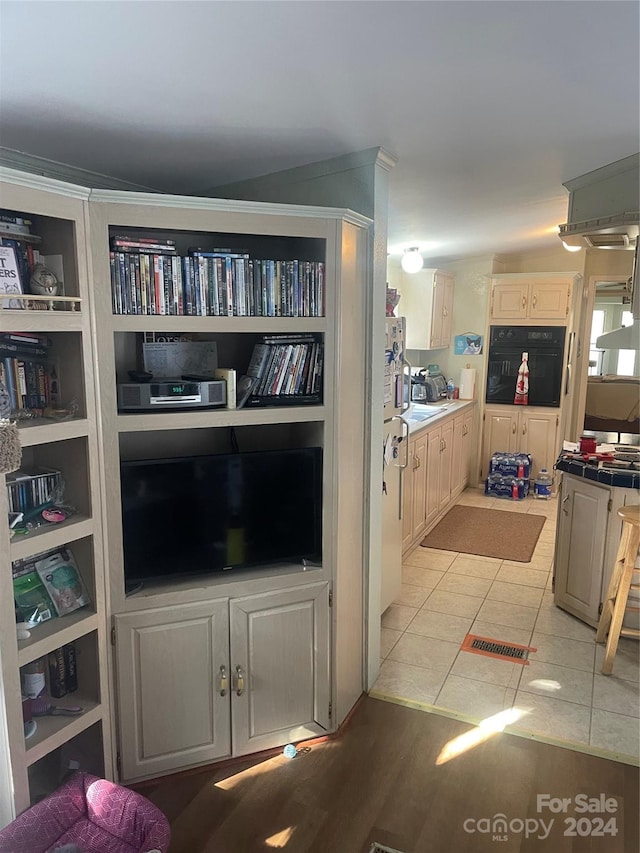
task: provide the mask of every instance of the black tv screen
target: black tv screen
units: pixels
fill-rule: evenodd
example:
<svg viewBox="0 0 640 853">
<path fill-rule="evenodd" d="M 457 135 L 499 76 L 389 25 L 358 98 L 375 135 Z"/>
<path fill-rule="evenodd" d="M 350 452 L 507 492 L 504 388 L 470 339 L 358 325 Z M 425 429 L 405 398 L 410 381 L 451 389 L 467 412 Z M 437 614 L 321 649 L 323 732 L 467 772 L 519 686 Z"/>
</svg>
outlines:
<svg viewBox="0 0 640 853">
<path fill-rule="evenodd" d="M 320 561 L 322 556 L 322 449 L 308 448 L 121 462 L 121 490 L 125 581 L 129 584 L 147 580 L 191 575 L 284 562 Z"/>
</svg>

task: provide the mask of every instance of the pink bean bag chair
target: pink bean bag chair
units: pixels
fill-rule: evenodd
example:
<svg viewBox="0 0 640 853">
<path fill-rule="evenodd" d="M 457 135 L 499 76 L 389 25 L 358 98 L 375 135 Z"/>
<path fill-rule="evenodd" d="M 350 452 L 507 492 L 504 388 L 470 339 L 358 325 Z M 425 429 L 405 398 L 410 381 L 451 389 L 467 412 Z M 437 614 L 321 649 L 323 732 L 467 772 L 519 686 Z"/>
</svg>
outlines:
<svg viewBox="0 0 640 853">
<path fill-rule="evenodd" d="M 167 853 L 170 839 L 169 822 L 161 811 L 142 795 L 113 783 L 79 771 L 57 790 L 22 814 L 0 832 L 0 853 L 53 853 L 60 848 L 87 853 Z"/>
</svg>

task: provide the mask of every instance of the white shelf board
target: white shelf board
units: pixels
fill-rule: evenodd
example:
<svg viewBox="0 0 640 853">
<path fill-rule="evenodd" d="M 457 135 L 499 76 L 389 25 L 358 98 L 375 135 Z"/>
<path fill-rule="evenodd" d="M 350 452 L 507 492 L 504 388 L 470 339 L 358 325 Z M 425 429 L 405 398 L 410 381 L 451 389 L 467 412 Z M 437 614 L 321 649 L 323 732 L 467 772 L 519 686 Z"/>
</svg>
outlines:
<svg viewBox="0 0 640 853">
<path fill-rule="evenodd" d="M 94 520 L 80 514 L 75 514 L 63 522 L 38 528 L 25 535 L 15 534 L 10 541 L 10 551 L 11 561 L 27 558 L 44 551 L 63 546 L 67 544 L 90 535 L 94 532 Z"/>
<path fill-rule="evenodd" d="M 38 445 L 56 441 L 60 441 L 87 436 L 89 431 L 89 421 L 85 418 L 78 418 L 65 421 L 59 421 L 40 419 L 18 421 L 21 445 L 24 447 Z"/>
<path fill-rule="evenodd" d="M 300 405 L 302 406 L 279 406 L 259 408 L 193 410 L 178 412 L 157 412 L 134 414 L 120 414 L 117 419 L 117 428 L 119 433 L 160 430 L 190 429 L 286 423 L 303 423 L 323 421 L 326 417 L 325 406 Z"/>
<path fill-rule="evenodd" d="M 85 607 L 64 616 L 51 619 L 31 629 L 31 638 L 18 642 L 18 662 L 21 667 L 68 643 L 72 642 L 98 628 L 98 616 L 89 607 Z"/>
<path fill-rule="evenodd" d="M 327 324 L 326 317 L 300 317 L 296 318 L 278 317 L 215 317 L 147 315 L 113 315 L 111 321 L 113 330 L 124 332 L 163 332 L 192 331 L 196 332 L 281 334 L 286 333 L 326 332 Z"/>
<path fill-rule="evenodd" d="M 39 716 L 34 718 L 37 724 L 37 729 L 33 736 L 25 741 L 27 766 L 31 765 L 102 719 L 102 705 L 91 698 L 83 695 L 79 690 L 62 698 L 52 700 L 52 704 L 61 707 L 79 705 L 84 709 L 83 713 L 77 716 Z"/>
<path fill-rule="evenodd" d="M 87 325 L 87 319 L 82 311 L 34 310 L 0 309 L 0 332 L 13 331 L 48 333 L 52 332 L 74 332 L 83 331 Z"/>
</svg>

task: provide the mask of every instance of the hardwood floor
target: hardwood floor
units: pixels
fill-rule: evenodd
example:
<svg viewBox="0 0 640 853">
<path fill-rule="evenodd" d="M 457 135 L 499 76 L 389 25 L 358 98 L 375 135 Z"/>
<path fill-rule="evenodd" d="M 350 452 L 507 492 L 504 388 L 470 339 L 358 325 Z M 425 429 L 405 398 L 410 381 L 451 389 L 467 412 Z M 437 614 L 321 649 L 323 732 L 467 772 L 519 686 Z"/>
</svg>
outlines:
<svg viewBox="0 0 640 853">
<path fill-rule="evenodd" d="M 481 730 L 452 719 L 365 697 L 338 738 L 310 746 L 310 751 L 291 760 L 279 755 L 170 777 L 138 788 L 168 816 L 172 829 L 171 853 L 259 853 L 281 849 L 289 853 L 367 853 L 374 841 L 406 853 L 482 853 L 488 851 L 535 853 L 635 853 L 638 849 L 638 768 L 507 734 L 482 735 L 486 740 L 470 746 Z M 596 807 L 591 798 L 610 798 L 609 812 L 579 812 L 576 794 L 587 794 L 592 808 Z M 566 812 L 537 811 L 538 795 L 570 799 Z M 445 745 L 467 732 L 460 754 L 443 763 L 436 763 Z M 503 815 L 509 826 L 485 833 L 495 815 Z M 563 834 L 573 828 L 584 836 Z M 606 832 L 601 838 L 591 834 L 593 830 Z"/>
</svg>

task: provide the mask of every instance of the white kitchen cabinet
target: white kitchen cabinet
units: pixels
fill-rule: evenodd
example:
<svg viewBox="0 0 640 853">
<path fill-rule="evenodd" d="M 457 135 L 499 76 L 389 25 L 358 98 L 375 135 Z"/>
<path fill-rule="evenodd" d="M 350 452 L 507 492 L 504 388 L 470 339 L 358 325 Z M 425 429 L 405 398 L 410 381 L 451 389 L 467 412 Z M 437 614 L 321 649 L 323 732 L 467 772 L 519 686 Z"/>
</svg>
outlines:
<svg viewBox="0 0 640 853">
<path fill-rule="evenodd" d="M 455 279 L 452 274 L 436 269 L 424 269 L 414 274 L 403 274 L 399 286 L 401 297 L 401 312 L 407 319 L 407 330 L 406 343 L 407 349 L 427 350 L 448 347 L 451 342 L 451 328 Z"/>
<path fill-rule="evenodd" d="M 425 530 L 427 509 L 426 510 L 427 490 L 426 476 L 427 468 L 427 434 L 423 431 L 410 438 L 409 449 L 408 465 L 404 472 L 403 483 L 403 552 L 407 550 Z"/>
<path fill-rule="evenodd" d="M 411 437 L 409 463 L 403 489 L 403 553 L 407 553 L 439 521 L 468 483 L 471 445 L 471 430 L 473 422 L 473 407 L 469 406 L 455 414 L 440 418 L 431 427 L 427 426 Z"/>
<path fill-rule="evenodd" d="M 490 459 L 494 452 L 521 452 L 530 453 L 532 457 L 532 465 L 531 480 L 536 477 L 541 468 L 545 467 L 551 472 L 559 451 L 558 444 L 559 410 L 530 407 L 508 406 L 487 406 L 484 412 L 481 477 L 487 477 Z"/>
<path fill-rule="evenodd" d="M 472 407 L 464 412 L 464 422 L 462 439 L 463 479 L 460 491 L 464 490 L 471 480 L 472 437 L 474 418 L 474 412 Z"/>
<path fill-rule="evenodd" d="M 609 513 L 610 488 L 585 479 L 563 475 L 558 504 L 554 581 L 554 599 L 557 604 L 592 625 L 598 622 L 601 597 L 602 577 L 606 533 Z"/>
<path fill-rule="evenodd" d="M 469 482 L 470 470 L 471 432 L 473 421 L 473 411 L 460 413 L 454 420 L 453 427 L 453 438 L 451 466 L 451 498 L 457 498 Z"/>
<path fill-rule="evenodd" d="M 440 512 L 445 509 L 450 502 L 452 497 L 452 472 L 453 450 L 453 438 L 454 422 L 451 420 L 442 425 L 441 432 L 441 445 L 439 463 L 439 475 L 438 504 Z"/>
<path fill-rule="evenodd" d="M 121 776 L 127 782 L 212 761 L 230 755 L 240 755 L 327 732 L 330 726 L 329 633 L 329 585 L 319 583 L 258 595 L 171 606 L 116 615 L 115 624 Z"/>
<path fill-rule="evenodd" d="M 440 510 L 440 458 L 442 450 L 442 433 L 440 427 L 434 427 L 428 431 L 426 438 L 427 442 L 427 455 L 425 475 L 426 479 L 426 522 L 428 527 L 432 526 L 438 518 Z"/>
<path fill-rule="evenodd" d="M 601 609 L 610 581 L 622 532 L 622 522 L 616 511 L 621 507 L 640 504 L 640 493 L 637 489 L 611 486 L 562 472 L 558 504 L 554 569 L 554 601 L 560 607 L 595 628 L 598 624 Z M 623 626 L 639 629 L 637 593 L 632 590 L 623 622 Z"/>
<path fill-rule="evenodd" d="M 527 322 L 533 324 L 543 321 L 557 321 L 566 322 L 570 306 L 572 288 L 575 277 L 574 273 L 552 275 L 546 274 L 528 274 L 508 274 L 493 276 L 490 307 L 490 321 L 494 323 L 504 321 Z"/>
</svg>

